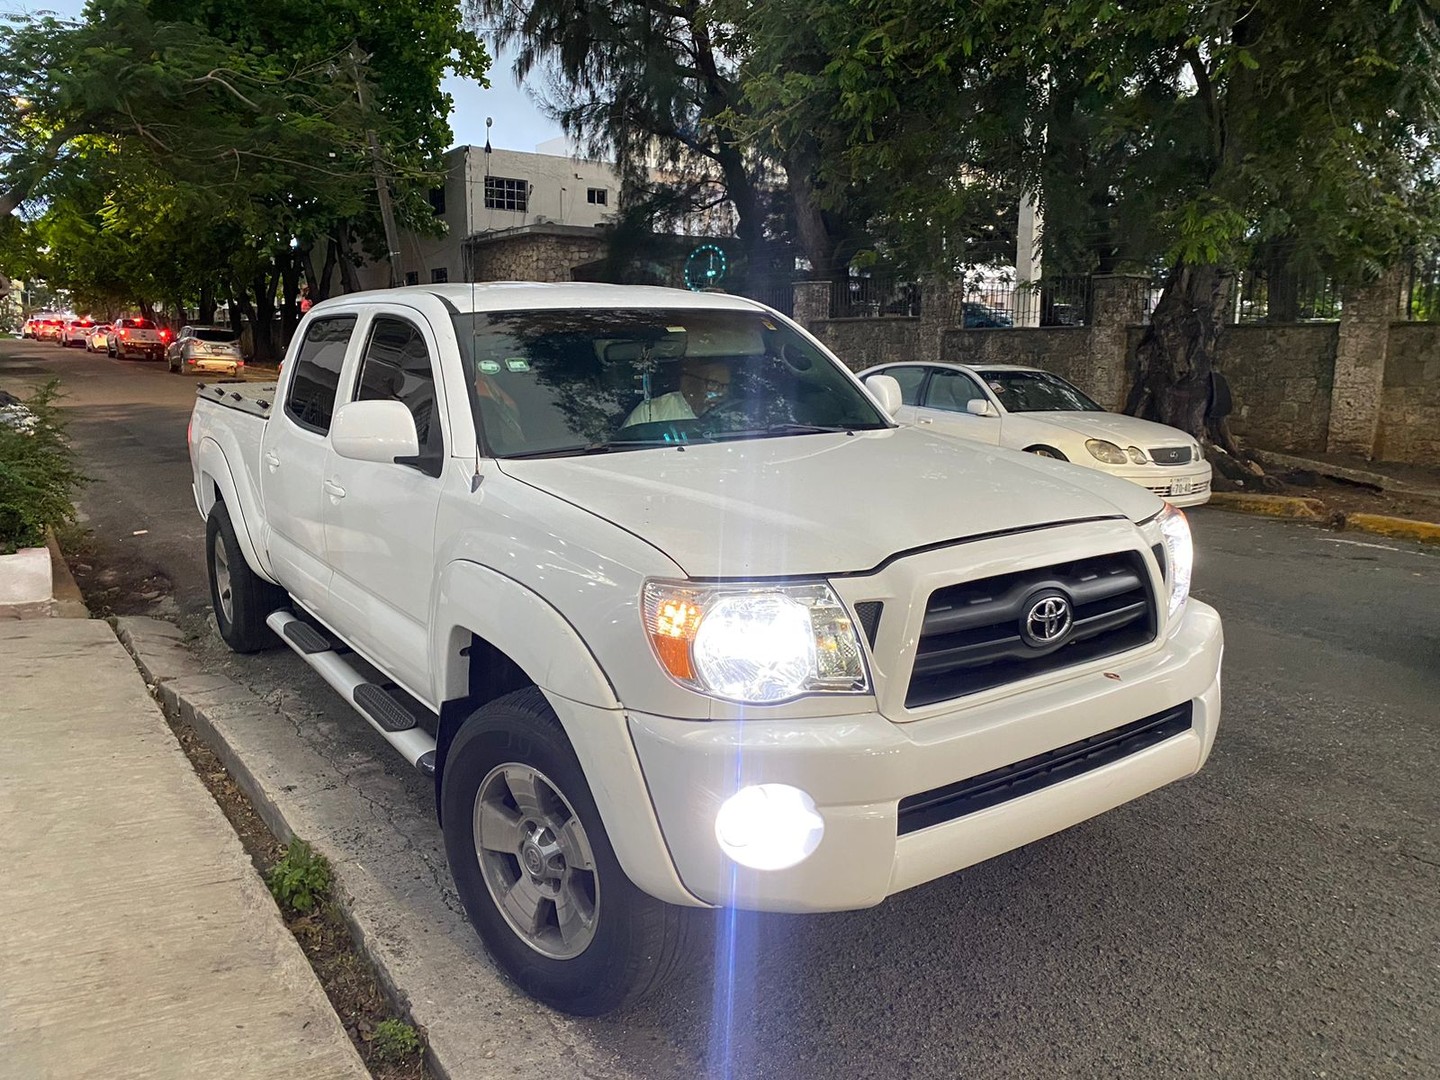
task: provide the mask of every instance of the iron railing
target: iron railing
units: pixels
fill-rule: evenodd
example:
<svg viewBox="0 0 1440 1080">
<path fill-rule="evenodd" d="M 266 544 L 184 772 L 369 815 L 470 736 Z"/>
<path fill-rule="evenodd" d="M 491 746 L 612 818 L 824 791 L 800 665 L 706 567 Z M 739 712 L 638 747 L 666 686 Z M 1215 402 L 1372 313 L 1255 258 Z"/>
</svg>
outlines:
<svg viewBox="0 0 1440 1080">
<path fill-rule="evenodd" d="M 921 308 L 921 286 L 912 279 L 892 274 L 869 274 L 861 276 L 854 276 L 832 282 L 831 292 L 830 317 L 836 318 L 903 316 L 919 316 Z"/>
</svg>

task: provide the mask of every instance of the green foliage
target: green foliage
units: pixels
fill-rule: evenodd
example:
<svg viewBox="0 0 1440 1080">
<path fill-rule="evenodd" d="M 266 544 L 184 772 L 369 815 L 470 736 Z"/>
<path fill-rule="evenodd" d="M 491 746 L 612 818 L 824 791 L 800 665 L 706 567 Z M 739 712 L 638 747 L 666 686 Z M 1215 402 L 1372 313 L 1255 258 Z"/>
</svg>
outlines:
<svg viewBox="0 0 1440 1080">
<path fill-rule="evenodd" d="M 20 548 L 44 545 L 46 528 L 74 522 L 73 494 L 86 480 L 75 467 L 74 458 L 64 438 L 64 428 L 54 404 L 58 394 L 58 382 L 52 380 L 23 403 L 34 417 L 34 425 L 12 426 L 0 422 L 0 554 L 10 554 Z"/>
<path fill-rule="evenodd" d="M 295 837 L 291 842 L 284 856 L 271 869 L 267 877 L 269 888 L 282 907 L 300 914 L 313 913 L 328 895 L 331 887 L 332 877 L 328 862 L 323 855 L 316 853 L 306 841 Z"/>
<path fill-rule="evenodd" d="M 422 1044 L 418 1034 L 412 1026 L 398 1018 L 386 1018 L 376 1024 L 370 1038 L 370 1047 L 376 1058 L 384 1062 L 398 1062 L 422 1050 Z"/>
</svg>

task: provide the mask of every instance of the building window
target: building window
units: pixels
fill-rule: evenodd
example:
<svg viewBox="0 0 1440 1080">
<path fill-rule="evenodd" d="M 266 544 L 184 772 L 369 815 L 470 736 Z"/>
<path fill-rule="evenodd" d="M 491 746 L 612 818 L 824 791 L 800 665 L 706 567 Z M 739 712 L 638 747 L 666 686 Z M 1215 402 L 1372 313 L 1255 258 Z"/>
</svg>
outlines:
<svg viewBox="0 0 1440 1080">
<path fill-rule="evenodd" d="M 486 176 L 485 180 L 484 195 L 484 204 L 486 208 L 523 212 L 528 212 L 528 199 L 529 185 L 525 180 L 491 176 Z"/>
<path fill-rule="evenodd" d="M 431 270 L 431 283 L 448 283 L 448 268 L 436 268 Z"/>
<path fill-rule="evenodd" d="M 606 206 L 608 199 L 608 191 L 604 188 L 587 188 L 587 202 L 593 205 Z"/>
<path fill-rule="evenodd" d="M 445 187 L 430 188 L 428 195 L 429 201 L 435 215 L 444 215 L 446 210 L 445 193 Z"/>
<path fill-rule="evenodd" d="M 407 271 L 405 274 L 405 284 L 408 286 L 418 285 L 419 281 L 419 275 L 417 271 Z"/>
</svg>

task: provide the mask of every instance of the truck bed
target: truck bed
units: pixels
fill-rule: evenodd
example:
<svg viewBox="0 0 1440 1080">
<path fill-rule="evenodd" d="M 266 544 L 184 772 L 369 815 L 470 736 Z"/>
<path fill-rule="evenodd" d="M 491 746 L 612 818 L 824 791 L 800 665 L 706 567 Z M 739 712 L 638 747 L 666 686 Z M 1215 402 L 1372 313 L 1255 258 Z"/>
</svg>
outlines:
<svg viewBox="0 0 1440 1080">
<path fill-rule="evenodd" d="M 265 419 L 269 418 L 278 387 L 277 383 L 226 382 L 222 383 L 202 383 L 197 386 L 197 398 Z"/>
</svg>

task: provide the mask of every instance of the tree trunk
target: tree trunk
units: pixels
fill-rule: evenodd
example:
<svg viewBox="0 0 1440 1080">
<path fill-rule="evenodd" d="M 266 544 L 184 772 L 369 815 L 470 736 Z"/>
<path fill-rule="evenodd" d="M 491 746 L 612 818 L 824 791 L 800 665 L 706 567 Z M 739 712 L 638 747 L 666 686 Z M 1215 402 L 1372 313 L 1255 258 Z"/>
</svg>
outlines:
<svg viewBox="0 0 1440 1080">
<path fill-rule="evenodd" d="M 277 362 L 281 354 L 275 339 L 274 326 L 275 308 L 273 294 L 274 285 L 262 274 L 255 277 L 252 283 L 255 299 L 251 321 L 254 353 L 254 362 L 269 365 Z"/>
<path fill-rule="evenodd" d="M 334 238 L 327 237 L 325 262 L 317 282 L 312 284 L 312 299 L 317 303 L 329 298 L 333 275 L 337 262 L 337 245 Z"/>
<path fill-rule="evenodd" d="M 811 265 L 813 279 L 837 280 L 844 277 L 844 267 L 836 266 L 837 245 L 825 220 L 814 184 L 814 176 L 819 163 L 808 140 L 799 140 L 787 156 L 786 173 L 793 206 L 797 231 L 802 249 Z"/>
<path fill-rule="evenodd" d="M 351 252 L 353 246 L 351 240 L 349 223 L 342 221 L 337 228 L 337 256 L 343 292 L 348 293 L 360 291 L 359 282 Z"/>
<path fill-rule="evenodd" d="M 298 319 L 298 296 L 300 273 L 299 261 L 294 250 L 283 256 L 280 264 L 281 290 L 281 348 L 286 347 L 293 336 Z"/>
<path fill-rule="evenodd" d="M 1231 274 L 1214 264 L 1193 266 L 1180 262 L 1172 270 L 1137 351 L 1134 379 L 1125 411 L 1132 415 L 1176 427 L 1203 441 L 1216 443 L 1231 454 L 1238 452 L 1218 425 L 1207 425 L 1207 411 L 1219 337 L 1225 322 L 1225 311 L 1230 292 Z"/>
<path fill-rule="evenodd" d="M 212 285 L 206 284 L 201 286 L 198 301 L 197 317 L 199 322 L 203 324 L 213 324 L 217 306 Z"/>
</svg>

